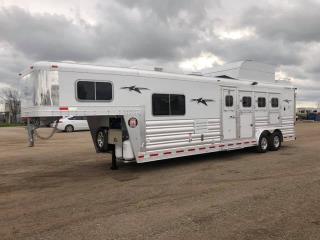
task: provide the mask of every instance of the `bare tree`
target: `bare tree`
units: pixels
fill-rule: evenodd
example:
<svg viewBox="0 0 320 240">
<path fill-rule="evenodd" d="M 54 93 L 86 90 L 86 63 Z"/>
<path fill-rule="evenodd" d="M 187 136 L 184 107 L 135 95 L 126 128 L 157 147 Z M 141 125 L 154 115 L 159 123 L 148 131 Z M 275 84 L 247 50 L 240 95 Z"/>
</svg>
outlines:
<svg viewBox="0 0 320 240">
<path fill-rule="evenodd" d="M 10 88 L 5 88 L 1 90 L 0 91 L 0 101 L 2 101 L 4 105 L 5 103 L 5 108 L 8 112 L 10 121 L 12 123 L 17 123 L 18 119 L 17 118 L 18 114 L 20 114 L 20 98 L 19 93 L 16 89 Z"/>
</svg>

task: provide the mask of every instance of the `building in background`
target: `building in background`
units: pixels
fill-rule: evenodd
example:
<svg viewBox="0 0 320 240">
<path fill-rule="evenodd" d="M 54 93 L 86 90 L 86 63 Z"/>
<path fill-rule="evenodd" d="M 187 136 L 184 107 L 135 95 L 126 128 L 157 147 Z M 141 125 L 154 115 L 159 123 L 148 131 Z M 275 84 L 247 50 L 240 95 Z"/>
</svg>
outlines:
<svg viewBox="0 0 320 240">
<path fill-rule="evenodd" d="M 20 123 L 21 121 L 20 117 L 21 109 L 21 105 L 18 91 L 14 89 L 10 88 L 2 89 L 0 93 L 0 123 L 10 123 L 8 124 L 15 123 Z"/>
<path fill-rule="evenodd" d="M 5 123 L 6 121 L 5 105 L 4 103 L 0 103 L 0 123 Z"/>
</svg>

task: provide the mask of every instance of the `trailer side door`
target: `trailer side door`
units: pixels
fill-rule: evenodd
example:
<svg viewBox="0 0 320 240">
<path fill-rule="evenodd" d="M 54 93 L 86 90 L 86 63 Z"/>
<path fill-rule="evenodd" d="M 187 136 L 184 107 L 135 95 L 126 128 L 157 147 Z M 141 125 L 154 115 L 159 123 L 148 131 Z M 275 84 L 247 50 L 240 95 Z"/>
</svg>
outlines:
<svg viewBox="0 0 320 240">
<path fill-rule="evenodd" d="M 237 104 L 236 97 L 236 89 L 234 88 L 228 88 L 224 87 L 222 90 L 222 118 L 223 138 L 224 140 L 228 140 L 235 139 L 237 138 L 236 133 L 237 133 L 236 124 L 236 102 Z"/>
<path fill-rule="evenodd" d="M 269 123 L 275 125 L 280 124 L 280 94 L 276 93 L 269 93 Z"/>
<path fill-rule="evenodd" d="M 239 126 L 239 130 L 240 138 L 249 138 L 253 137 L 253 96 L 252 92 L 248 91 L 239 91 Z"/>
</svg>

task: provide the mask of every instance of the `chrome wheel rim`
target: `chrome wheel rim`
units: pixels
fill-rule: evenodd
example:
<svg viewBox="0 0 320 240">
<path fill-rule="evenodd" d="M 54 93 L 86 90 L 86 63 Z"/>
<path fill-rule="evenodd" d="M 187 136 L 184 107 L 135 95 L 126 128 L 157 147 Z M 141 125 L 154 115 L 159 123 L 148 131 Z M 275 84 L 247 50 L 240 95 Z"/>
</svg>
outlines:
<svg viewBox="0 0 320 240">
<path fill-rule="evenodd" d="M 97 138 L 97 143 L 100 148 L 102 148 L 104 144 L 104 136 L 103 132 L 99 132 Z"/>
<path fill-rule="evenodd" d="M 275 148 L 278 148 L 280 145 L 280 140 L 279 136 L 274 136 L 273 140 L 273 144 Z"/>
<path fill-rule="evenodd" d="M 261 147 L 263 150 L 267 150 L 268 146 L 268 142 L 267 138 L 263 137 L 261 140 Z"/>
</svg>

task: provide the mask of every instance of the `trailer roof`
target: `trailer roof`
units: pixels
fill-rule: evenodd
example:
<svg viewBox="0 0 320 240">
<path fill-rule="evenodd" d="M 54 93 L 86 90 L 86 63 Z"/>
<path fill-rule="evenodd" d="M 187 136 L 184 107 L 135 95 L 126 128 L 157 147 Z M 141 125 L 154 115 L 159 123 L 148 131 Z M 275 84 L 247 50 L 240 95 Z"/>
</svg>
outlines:
<svg viewBox="0 0 320 240">
<path fill-rule="evenodd" d="M 42 61 L 35 63 L 28 69 L 21 74 L 24 75 L 31 71 L 36 69 L 65 71 L 102 74 L 111 74 L 118 75 L 135 76 L 157 78 L 170 79 L 188 81 L 197 81 L 206 82 L 215 81 L 220 84 L 245 85 L 255 85 L 253 80 L 241 79 L 235 79 L 220 77 L 202 76 L 190 74 L 182 74 L 159 71 L 142 70 L 140 69 L 124 67 L 114 67 L 94 65 L 64 62 L 56 62 Z M 259 87 L 264 86 L 283 88 L 294 88 L 291 84 L 287 82 L 283 83 L 278 82 L 274 81 L 275 82 L 258 82 Z"/>
</svg>

